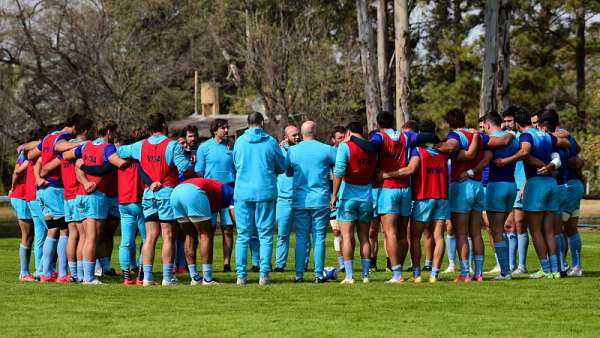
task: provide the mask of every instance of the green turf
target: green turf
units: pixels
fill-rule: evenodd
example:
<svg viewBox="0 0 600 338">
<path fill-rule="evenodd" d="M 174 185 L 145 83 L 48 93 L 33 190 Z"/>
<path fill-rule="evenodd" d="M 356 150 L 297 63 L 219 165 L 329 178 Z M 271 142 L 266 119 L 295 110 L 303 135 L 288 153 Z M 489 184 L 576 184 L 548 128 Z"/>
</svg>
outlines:
<svg viewBox="0 0 600 338">
<path fill-rule="evenodd" d="M 529 280 L 524 277 L 508 282 L 487 281 L 481 284 L 456 284 L 451 281 L 454 276 L 445 276 L 436 285 L 422 284 L 386 285 L 382 283 L 390 276 L 385 272 L 374 273 L 371 284 L 340 285 L 335 283 L 316 285 L 310 283 L 299 285 L 292 283 L 292 272 L 272 274 L 273 285 L 265 287 L 257 286 L 257 273 L 249 273 L 249 285 L 243 287 L 233 285 L 235 275 L 219 273 L 215 276 L 226 284 L 215 287 L 190 287 L 188 275 L 179 275 L 182 285 L 171 287 L 122 286 L 118 278 L 104 279 L 108 284 L 103 286 L 22 284 L 17 282 L 18 264 L 18 240 L 14 238 L 0 238 L 0 319 L 2 336 L 243 336 L 456 336 L 460 335 L 535 336 L 597 336 L 600 329 L 600 271 L 600 233 L 583 233 L 583 246 L 585 277 L 559 280 Z M 336 266 L 329 236 L 327 265 Z M 530 268 L 537 268 L 537 261 L 530 246 Z M 221 268 L 220 246 L 218 243 L 215 268 Z M 485 266 L 487 271 L 494 264 L 488 254 Z M 113 265 L 118 265 L 115 252 Z M 160 281 L 160 272 L 154 276 Z"/>
</svg>

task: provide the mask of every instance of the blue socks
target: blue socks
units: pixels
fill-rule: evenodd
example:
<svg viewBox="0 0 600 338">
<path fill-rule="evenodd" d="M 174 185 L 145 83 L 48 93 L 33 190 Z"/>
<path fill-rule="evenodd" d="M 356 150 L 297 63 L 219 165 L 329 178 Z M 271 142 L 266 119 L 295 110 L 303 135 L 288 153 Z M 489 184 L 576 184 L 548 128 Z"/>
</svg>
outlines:
<svg viewBox="0 0 600 338">
<path fill-rule="evenodd" d="M 338 270 L 339 270 L 344 267 L 344 261 L 343 256 L 337 256 L 338 260 L 338 264 L 339 268 Z"/>
<path fill-rule="evenodd" d="M 525 271 L 526 269 L 526 265 L 527 255 L 529 240 L 528 234 L 525 232 L 526 233 L 521 233 L 517 234 L 518 254 L 518 267 L 523 270 Z"/>
<path fill-rule="evenodd" d="M 501 275 L 504 276 L 508 275 L 510 273 L 509 266 L 509 261 L 508 257 L 509 255 L 508 246 L 506 240 L 502 240 L 502 241 L 494 243 L 494 246 L 497 259 L 501 271 Z"/>
<path fill-rule="evenodd" d="M 20 276 L 23 277 L 27 276 L 30 274 L 29 270 L 30 258 L 30 254 L 31 250 L 27 247 L 22 244 L 21 243 L 19 247 L 20 269 Z"/>
<path fill-rule="evenodd" d="M 77 279 L 78 282 L 82 282 L 84 279 L 84 268 L 83 261 L 77 261 L 77 265 L 76 269 L 77 269 L 76 275 Z"/>
<path fill-rule="evenodd" d="M 104 272 L 110 271 L 110 257 L 106 256 L 108 257 L 103 257 L 99 259 L 100 265 L 102 269 L 103 273 Z"/>
<path fill-rule="evenodd" d="M 213 268 L 212 264 L 202 264 L 203 278 L 207 281 L 212 281 L 213 277 L 212 275 L 213 269 Z"/>
<path fill-rule="evenodd" d="M 473 258 L 473 247 L 471 238 L 468 238 L 468 263 L 470 268 L 472 266 Z"/>
<path fill-rule="evenodd" d="M 576 268 L 580 268 L 581 266 L 581 258 L 582 244 L 581 239 L 579 233 L 576 233 L 576 234 L 568 238 L 569 239 L 569 243 L 572 261 L 572 267 Z"/>
<path fill-rule="evenodd" d="M 352 259 L 350 260 L 344 260 L 345 273 L 346 275 L 345 279 L 353 279 L 353 261 Z"/>
<path fill-rule="evenodd" d="M 95 262 L 91 262 L 83 260 L 83 281 L 86 282 L 90 282 L 94 280 L 95 278 L 94 274 L 95 266 Z"/>
<path fill-rule="evenodd" d="M 546 257 L 540 259 L 540 264 L 543 272 L 546 273 L 550 273 L 551 271 L 550 262 L 548 258 Z"/>
<path fill-rule="evenodd" d="M 64 278 L 67 274 L 68 261 L 67 256 L 67 248 L 68 236 L 60 236 L 57 245 L 58 262 L 59 270 L 59 278 Z"/>
<path fill-rule="evenodd" d="M 402 265 L 395 265 L 391 267 L 392 273 L 392 278 L 396 280 L 400 280 L 402 277 Z"/>
<path fill-rule="evenodd" d="M 446 245 L 448 257 L 450 264 L 455 265 L 454 264 L 456 257 L 456 239 L 454 235 L 453 235 L 448 234 L 446 238 Z"/>
<path fill-rule="evenodd" d="M 144 277 L 144 281 L 147 282 L 153 282 L 153 265 L 145 265 L 144 263 L 143 267 Z"/>
<path fill-rule="evenodd" d="M 416 280 L 416 278 L 421 276 L 421 268 L 418 266 L 413 266 L 413 278 L 415 278 Z"/>
<path fill-rule="evenodd" d="M 562 271 L 563 270 L 564 262 L 564 257 L 563 253 L 564 247 L 564 243 L 561 237 L 562 237 L 562 233 L 560 234 L 555 234 L 555 238 L 557 254 L 558 262 L 558 271 Z"/>
<path fill-rule="evenodd" d="M 474 256 L 475 266 L 475 277 L 481 277 L 483 274 L 483 268 L 484 256 Z"/>
<path fill-rule="evenodd" d="M 163 264 L 163 280 L 169 282 L 173 280 L 173 271 L 172 273 L 173 264 Z"/>
<path fill-rule="evenodd" d="M 439 274 L 440 270 L 439 268 L 432 267 L 434 268 L 432 268 L 431 277 L 437 278 Z"/>
<path fill-rule="evenodd" d="M 52 266 L 54 262 L 54 256 L 56 252 L 58 241 L 58 239 L 50 237 L 46 237 L 43 247 L 43 267 L 42 274 L 47 278 L 49 278 L 52 272 Z"/>
<path fill-rule="evenodd" d="M 559 272 L 559 260 L 557 255 L 553 255 L 549 257 L 550 263 L 550 268 L 552 273 Z"/>
<path fill-rule="evenodd" d="M 364 278 L 369 276 L 370 260 L 370 259 L 366 258 L 368 259 L 363 259 L 361 260 L 362 264 L 362 277 Z"/>
<path fill-rule="evenodd" d="M 460 263 L 460 269 L 461 267 L 460 274 L 464 277 L 469 276 L 469 261 L 467 260 L 461 260 Z"/>
<path fill-rule="evenodd" d="M 189 274 L 191 279 L 194 280 L 199 280 L 200 278 L 200 277 L 197 271 L 197 267 L 196 264 L 190 264 L 186 267 L 188 267 Z"/>
<path fill-rule="evenodd" d="M 75 261 L 69 261 L 68 263 L 69 269 L 71 276 L 72 280 L 77 280 L 78 275 L 77 272 L 77 267 L 78 263 Z"/>
<path fill-rule="evenodd" d="M 517 236 L 515 232 L 511 232 L 506 234 L 507 239 L 508 243 L 508 252 L 509 270 L 511 271 L 515 270 L 516 266 L 517 242 L 518 244 Z"/>
</svg>

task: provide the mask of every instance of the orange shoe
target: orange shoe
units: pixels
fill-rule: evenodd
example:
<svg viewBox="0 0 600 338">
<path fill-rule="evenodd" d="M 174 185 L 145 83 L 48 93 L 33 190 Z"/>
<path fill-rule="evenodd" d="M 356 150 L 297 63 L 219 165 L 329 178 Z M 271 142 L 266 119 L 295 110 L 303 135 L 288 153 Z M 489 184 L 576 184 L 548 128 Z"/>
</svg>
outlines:
<svg viewBox="0 0 600 338">
<path fill-rule="evenodd" d="M 40 283 L 52 283 L 57 282 L 57 280 L 56 278 L 52 276 L 50 277 L 46 277 L 43 275 L 41 276 L 40 277 Z"/>
<path fill-rule="evenodd" d="M 29 274 L 25 276 L 19 276 L 19 281 L 22 282 L 34 282 L 36 281 L 33 275 Z"/>
<path fill-rule="evenodd" d="M 56 280 L 57 283 L 66 284 L 71 282 L 71 278 L 70 274 L 68 274 L 63 277 Z"/>
<path fill-rule="evenodd" d="M 469 282 L 473 279 L 472 278 L 471 276 L 467 276 L 459 275 L 459 277 L 458 275 L 454 281 L 458 283 L 459 282 Z"/>
<path fill-rule="evenodd" d="M 483 276 L 479 276 L 477 277 L 473 277 L 472 280 L 478 282 L 483 282 L 484 279 Z"/>
<path fill-rule="evenodd" d="M 124 285 L 137 285 L 137 281 L 136 280 L 128 279 L 124 279 L 123 282 Z M 143 280 L 142 283 L 143 285 Z"/>
</svg>

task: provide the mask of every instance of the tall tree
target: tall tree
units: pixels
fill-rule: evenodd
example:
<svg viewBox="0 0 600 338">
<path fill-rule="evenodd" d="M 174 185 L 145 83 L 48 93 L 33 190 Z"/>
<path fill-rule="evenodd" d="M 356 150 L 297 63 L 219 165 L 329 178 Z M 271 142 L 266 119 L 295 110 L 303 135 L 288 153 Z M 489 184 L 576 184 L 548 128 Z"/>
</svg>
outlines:
<svg viewBox="0 0 600 338">
<path fill-rule="evenodd" d="M 388 31 L 387 8 L 388 0 L 377 0 L 377 60 L 379 83 L 381 98 L 382 110 L 384 111 L 391 112 L 392 108 L 392 103 L 390 83 L 389 46 Z"/>
<path fill-rule="evenodd" d="M 358 40 L 360 47 L 360 51 L 362 66 L 364 77 L 364 87 L 366 102 L 366 111 L 368 130 L 376 129 L 376 116 L 381 112 L 381 100 L 376 61 L 376 50 L 372 26 L 368 11 L 367 0 L 356 0 L 358 28 Z"/>
<path fill-rule="evenodd" d="M 496 69 L 498 61 L 498 26 L 499 4 L 497 0 L 486 0 L 484 21 L 485 29 L 485 48 L 484 52 L 482 81 L 480 101 L 480 117 L 490 112 L 497 110 L 496 85 Z"/>
<path fill-rule="evenodd" d="M 410 67 L 410 44 L 409 21 L 409 7 L 408 0 L 394 0 L 394 18 L 395 40 L 395 61 L 396 83 L 396 108 L 395 112 L 396 118 L 396 122 L 399 129 L 406 121 L 410 119 L 411 113 Z"/>
<path fill-rule="evenodd" d="M 510 67 L 510 56 L 511 52 L 510 45 L 510 30 L 511 24 L 512 0 L 502 0 L 499 13 L 498 34 L 499 56 L 498 60 L 497 83 L 498 90 L 497 97 L 499 105 L 498 110 L 502 111 L 508 108 L 510 104 L 510 85 L 509 81 Z"/>
<path fill-rule="evenodd" d="M 586 28 L 586 0 L 580 0 L 578 4 L 575 7 L 576 42 L 575 43 L 576 75 L 576 113 L 577 119 L 576 128 L 582 131 L 586 131 L 586 84 L 585 73 L 586 51 L 586 38 L 585 34 Z"/>
</svg>

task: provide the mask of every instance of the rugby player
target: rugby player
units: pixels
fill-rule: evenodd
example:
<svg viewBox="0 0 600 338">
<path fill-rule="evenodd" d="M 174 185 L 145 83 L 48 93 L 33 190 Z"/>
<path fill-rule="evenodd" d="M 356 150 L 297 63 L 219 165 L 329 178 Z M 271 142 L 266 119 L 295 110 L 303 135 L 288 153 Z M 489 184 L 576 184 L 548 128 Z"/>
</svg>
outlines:
<svg viewBox="0 0 600 338">
<path fill-rule="evenodd" d="M 339 224 L 336 219 L 337 213 L 337 207 L 331 208 L 330 221 L 330 225 L 332 229 L 334 248 L 338 261 L 338 271 L 342 272 L 345 271 L 344 260 L 341 249 L 342 245 L 342 238 Z M 335 126 L 331 134 L 331 143 L 333 147 L 337 150 L 339 146 L 344 140 L 346 133 L 346 128 L 343 126 Z M 330 173 L 330 183 L 331 189 L 333 186 L 333 170 Z"/>
</svg>

